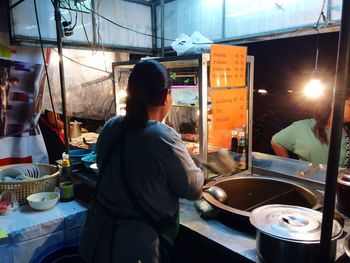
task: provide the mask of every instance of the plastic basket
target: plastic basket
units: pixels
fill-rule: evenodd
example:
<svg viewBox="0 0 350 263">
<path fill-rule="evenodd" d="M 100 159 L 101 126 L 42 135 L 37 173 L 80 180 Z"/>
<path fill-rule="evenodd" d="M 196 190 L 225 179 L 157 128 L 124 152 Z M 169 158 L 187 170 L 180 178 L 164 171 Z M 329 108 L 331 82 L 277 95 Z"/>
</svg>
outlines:
<svg viewBox="0 0 350 263">
<path fill-rule="evenodd" d="M 34 193 L 43 192 L 53 192 L 56 185 L 58 179 L 59 173 L 58 167 L 53 165 L 36 163 L 37 164 L 19 164 L 3 166 L 0 166 L 0 180 L 1 180 L 6 176 L 13 177 L 17 175 L 22 174 L 32 178 L 31 180 L 15 181 L 0 181 L 0 189 L 0 193 L 4 192 L 3 199 L 11 200 L 11 195 L 14 194 L 19 204 L 23 204 L 27 203 L 26 197 Z"/>
</svg>

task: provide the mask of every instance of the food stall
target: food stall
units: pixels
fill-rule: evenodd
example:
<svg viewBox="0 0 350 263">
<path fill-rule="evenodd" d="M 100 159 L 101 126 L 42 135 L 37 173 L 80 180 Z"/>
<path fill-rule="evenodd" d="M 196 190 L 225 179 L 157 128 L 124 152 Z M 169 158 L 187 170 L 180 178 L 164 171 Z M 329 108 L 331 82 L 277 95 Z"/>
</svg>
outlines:
<svg viewBox="0 0 350 263">
<path fill-rule="evenodd" d="M 257 153 L 252 155 L 252 114 L 253 102 L 252 97 L 254 58 L 248 56 L 245 61 L 244 49 L 232 47 L 227 51 L 225 46 L 212 47 L 212 54 L 202 54 L 193 56 L 168 58 L 157 58 L 169 71 L 173 81 L 172 91 L 173 99 L 173 106 L 166 120 L 167 124 L 176 129 L 196 161 L 204 168 L 206 180 L 204 199 L 197 201 L 195 205 L 198 211 L 194 209 L 193 204 L 182 201 L 181 207 L 184 218 L 182 225 L 219 244 L 240 255 L 253 260 L 259 260 L 256 255 L 254 237 L 250 235 L 255 231 L 249 220 L 252 211 L 260 206 L 274 204 L 296 206 L 319 210 L 323 207 L 323 194 L 327 169 L 321 165 L 315 165 L 305 162 L 270 156 Z M 125 114 L 126 85 L 129 74 L 136 61 L 113 63 L 113 69 L 115 81 L 116 112 L 119 116 Z M 224 67 L 226 52 L 233 52 L 229 55 L 237 60 L 229 61 L 230 65 L 241 65 L 241 55 L 244 54 L 244 80 L 234 79 L 240 85 L 224 82 L 218 77 L 221 70 L 231 70 Z M 212 186 L 222 188 L 229 197 L 224 202 L 211 194 L 209 190 Z M 338 258 L 344 253 L 343 242 L 338 242 L 338 251 L 334 242 L 331 258 Z M 317 232 L 321 233 L 321 213 L 318 213 Z M 334 222 L 338 229 L 335 240 L 341 238 L 341 226 Z M 223 231 L 229 239 L 221 238 L 217 231 Z M 230 230 L 218 227 L 217 223 L 230 226 Z M 243 249 L 236 243 L 245 244 Z M 253 252 L 249 249 L 245 250 L 251 244 Z M 203 220 L 200 215 L 210 221 Z M 301 243 L 305 240 L 295 240 Z M 237 71 L 241 68 L 233 68 Z M 285 207 L 281 206 L 282 212 Z M 213 220 L 217 222 L 212 225 Z"/>
<path fill-rule="evenodd" d="M 327 167 L 314 165 L 300 161 L 294 161 L 252 152 L 252 122 L 254 58 L 246 55 L 246 49 L 234 47 L 230 50 L 214 45 L 211 54 L 206 53 L 196 55 L 161 58 L 156 58 L 169 69 L 173 84 L 171 90 L 174 102 L 166 122 L 178 132 L 195 160 L 203 169 L 206 179 L 203 198 L 196 202 L 180 201 L 180 221 L 182 228 L 187 230 L 187 242 L 191 243 L 193 232 L 197 235 L 205 247 L 210 246 L 218 254 L 227 255 L 232 260 L 244 262 L 259 262 L 255 232 L 249 220 L 252 211 L 262 205 L 275 204 L 296 205 L 316 210 L 322 207 L 322 199 L 325 189 Z M 39 248 L 49 238 L 48 246 L 50 249 L 58 244 L 71 243 L 76 244 L 79 231 L 87 208 L 74 201 L 70 203 L 61 203 L 49 211 L 41 213 L 45 216 L 36 221 L 36 214 L 22 207 L 9 217 L 0 217 L 0 228 L 6 232 L 6 238 L 0 238 L 0 252 L 8 256 L 5 260 L 10 262 L 19 260 L 23 257 L 31 256 L 41 258 L 44 254 Z M 123 115 L 125 111 L 126 83 L 131 70 L 136 61 L 113 63 L 113 77 L 115 84 L 114 94 L 117 115 Z M 79 161 L 73 172 L 78 188 L 85 185 L 95 187 L 98 176 L 89 164 L 85 166 Z M 344 236 L 338 231 L 334 236 L 337 241 L 332 243 L 332 256 L 339 262 L 344 259 Z M 217 199 L 210 190 L 214 187 L 222 188 L 229 198 L 224 202 Z M 78 147 L 88 147 L 90 142 L 85 143 L 82 136 L 71 143 Z M 349 229 L 349 219 L 345 215 L 342 219 L 345 232 Z M 232 75 L 226 72 L 225 66 L 232 66 L 231 70 L 238 73 Z M 91 198 L 83 189 L 84 202 Z M 201 261 L 205 262 L 206 254 L 202 252 Z M 29 244 L 26 248 L 29 254 L 24 254 L 24 247 Z M 331 169 L 337 169 L 337 165 L 331 164 Z M 20 223 L 24 215 L 28 220 Z M 332 190 L 328 201 L 334 197 Z M 204 248 L 198 245 L 196 252 Z M 316 231 L 320 231 L 320 220 Z M 14 228 L 12 222 L 19 222 Z M 224 58 L 233 58 L 232 62 Z M 286 223 L 295 222 L 288 219 Z M 83 157 L 78 154 L 76 158 Z"/>
</svg>

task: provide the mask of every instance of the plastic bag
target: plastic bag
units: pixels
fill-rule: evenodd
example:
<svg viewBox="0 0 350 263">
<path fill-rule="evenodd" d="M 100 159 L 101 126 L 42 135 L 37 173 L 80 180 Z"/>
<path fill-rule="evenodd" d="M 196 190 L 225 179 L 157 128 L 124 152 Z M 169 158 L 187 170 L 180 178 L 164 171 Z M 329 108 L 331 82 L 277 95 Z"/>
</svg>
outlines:
<svg viewBox="0 0 350 263">
<path fill-rule="evenodd" d="M 186 34 L 182 34 L 171 43 L 172 48 L 177 52 L 177 55 L 194 54 L 199 54 L 207 52 L 211 51 L 210 50 L 210 45 L 214 42 L 204 36 L 200 33 L 201 32 L 196 31 L 190 37 Z"/>
<path fill-rule="evenodd" d="M 19 206 L 18 202 L 16 198 L 15 194 L 8 191 L 3 191 L 0 195 L 0 215 L 5 215 L 10 212 L 14 212 Z M 6 198 L 4 197 L 9 197 L 10 195 L 10 198 Z"/>
<path fill-rule="evenodd" d="M 180 36 L 179 37 L 175 39 L 175 41 L 171 43 L 172 48 L 177 52 L 177 55 L 182 55 L 187 51 L 193 47 L 193 44 L 191 39 L 188 35 L 184 34 L 180 34 Z"/>
</svg>

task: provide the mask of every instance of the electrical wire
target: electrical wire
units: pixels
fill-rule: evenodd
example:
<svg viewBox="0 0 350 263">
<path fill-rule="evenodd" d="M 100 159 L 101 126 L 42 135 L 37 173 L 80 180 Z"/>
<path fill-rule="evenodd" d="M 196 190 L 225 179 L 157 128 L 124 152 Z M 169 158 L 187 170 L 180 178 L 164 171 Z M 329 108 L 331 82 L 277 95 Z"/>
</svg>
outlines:
<svg viewBox="0 0 350 263">
<path fill-rule="evenodd" d="M 325 16 L 323 11 L 324 9 L 326 0 L 323 0 L 321 11 L 318 17 L 317 21 L 315 25 L 315 30 L 317 31 L 316 44 L 315 64 L 314 71 L 312 72 L 316 73 L 318 69 L 318 65 L 319 51 L 319 39 L 320 35 L 319 26 L 321 18 L 321 17 L 324 18 Z"/>
<path fill-rule="evenodd" d="M 93 52 L 93 49 L 94 51 L 93 46 L 90 41 L 88 37 L 84 22 L 83 13 L 81 13 L 81 22 L 85 36 L 87 40 L 89 46 L 90 46 Z"/>
<path fill-rule="evenodd" d="M 71 58 L 66 56 L 67 55 L 61 55 L 65 58 L 71 61 L 72 62 L 84 67 L 85 67 L 98 71 L 105 73 L 112 74 L 112 72 L 107 71 L 97 68 L 81 63 Z M 59 52 L 55 49 L 52 49 L 56 52 Z"/>
<path fill-rule="evenodd" d="M 78 12 L 76 9 L 75 14 L 75 22 L 73 26 L 71 27 L 71 31 L 72 30 L 76 27 L 78 18 Z"/>
<path fill-rule="evenodd" d="M 118 27 L 122 28 L 126 30 L 131 31 L 138 34 L 150 37 L 153 37 L 159 39 L 163 39 L 169 41 L 174 41 L 174 39 L 164 38 L 159 37 L 154 35 L 142 32 L 136 30 L 122 25 L 117 23 L 102 15 L 95 11 L 90 8 L 89 8 L 84 4 L 81 2 L 80 4 L 84 7 L 89 11 L 95 14 L 105 20 Z"/>
<path fill-rule="evenodd" d="M 9 10 L 13 9 L 15 7 L 25 1 L 26 0 L 20 0 L 18 1 L 14 4 L 9 7 Z"/>
<path fill-rule="evenodd" d="M 42 56 L 44 64 L 45 73 L 48 86 L 50 100 L 54 116 L 55 123 L 57 131 L 58 134 L 59 129 L 55 110 L 52 96 L 51 87 L 49 79 L 47 67 L 45 57 L 43 45 L 41 32 L 40 28 L 40 24 L 37 9 L 36 0 L 32 0 L 34 1 L 34 5 L 36 21 L 38 30 L 40 44 Z"/>
</svg>

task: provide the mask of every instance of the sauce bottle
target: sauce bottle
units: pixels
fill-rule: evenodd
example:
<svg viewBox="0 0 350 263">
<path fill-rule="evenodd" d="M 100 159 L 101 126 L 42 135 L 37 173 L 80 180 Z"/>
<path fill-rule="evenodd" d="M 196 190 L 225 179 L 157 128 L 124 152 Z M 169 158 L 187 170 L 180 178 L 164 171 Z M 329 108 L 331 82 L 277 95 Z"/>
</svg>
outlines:
<svg viewBox="0 0 350 263">
<path fill-rule="evenodd" d="M 72 201 L 74 198 L 74 186 L 72 182 L 71 181 L 71 169 L 69 157 L 69 154 L 68 154 L 64 152 L 62 155 L 62 165 L 60 183 L 60 200 L 61 202 L 65 202 Z"/>
</svg>

